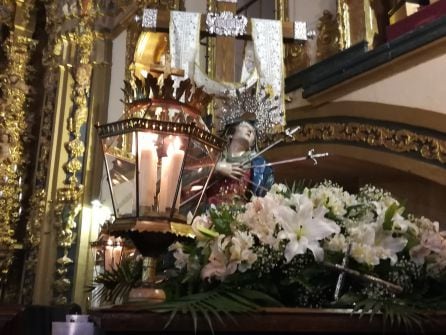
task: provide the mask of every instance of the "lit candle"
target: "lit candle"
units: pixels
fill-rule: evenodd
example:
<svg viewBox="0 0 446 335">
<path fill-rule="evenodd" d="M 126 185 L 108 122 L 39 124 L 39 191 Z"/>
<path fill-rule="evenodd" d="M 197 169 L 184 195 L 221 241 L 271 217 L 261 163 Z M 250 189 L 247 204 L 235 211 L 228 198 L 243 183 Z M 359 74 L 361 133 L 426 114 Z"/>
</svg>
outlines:
<svg viewBox="0 0 446 335">
<path fill-rule="evenodd" d="M 182 165 L 184 157 L 184 151 L 179 149 L 181 145 L 181 140 L 177 137 L 175 137 L 174 141 L 169 144 L 167 151 L 167 156 L 162 158 L 161 183 L 160 187 L 159 200 L 159 211 L 164 212 L 173 205 L 174 196 L 176 191 L 177 184 L 179 179 Z M 174 207 L 178 208 L 179 206 L 180 197 L 178 195 L 177 202 Z"/>
<path fill-rule="evenodd" d="M 168 195 L 169 181 L 170 162 L 170 158 L 171 157 L 167 156 L 166 157 L 162 157 L 161 176 L 160 181 L 159 204 L 159 212 L 164 212 L 166 211 Z"/>
<path fill-rule="evenodd" d="M 157 172 L 158 157 L 155 142 L 158 135 L 150 133 L 138 133 L 139 146 L 140 150 L 139 163 L 140 170 L 139 181 L 139 186 L 140 202 L 141 206 L 152 207 L 154 204 L 154 199 L 156 194 Z"/>
<path fill-rule="evenodd" d="M 181 141 L 179 137 L 175 137 L 173 144 L 173 148 L 170 154 L 171 158 L 170 177 L 168 205 L 173 206 L 177 209 L 179 208 L 180 195 L 181 189 L 181 180 L 179 180 L 180 175 L 184 157 L 184 151 L 179 149 L 181 146 Z M 179 195 L 178 193 L 176 204 L 173 204 L 175 194 L 178 182 L 180 184 Z"/>
<path fill-rule="evenodd" d="M 113 247 L 113 251 L 112 256 L 113 254 L 112 264 L 112 266 L 115 270 L 118 267 L 121 261 L 121 259 L 123 247 L 122 247 L 120 238 L 119 237 L 116 241 L 116 245 Z"/>
<path fill-rule="evenodd" d="M 108 239 L 106 247 L 105 246 L 104 259 L 105 271 L 111 271 L 113 267 L 113 243 L 112 239 Z"/>
</svg>

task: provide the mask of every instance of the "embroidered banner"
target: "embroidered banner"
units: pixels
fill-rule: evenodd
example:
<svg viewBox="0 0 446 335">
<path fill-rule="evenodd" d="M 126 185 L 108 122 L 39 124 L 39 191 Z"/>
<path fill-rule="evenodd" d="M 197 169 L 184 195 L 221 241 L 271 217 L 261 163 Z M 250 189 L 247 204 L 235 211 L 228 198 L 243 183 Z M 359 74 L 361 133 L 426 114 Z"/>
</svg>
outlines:
<svg viewBox="0 0 446 335">
<path fill-rule="evenodd" d="M 175 68 L 182 68 L 185 72 L 185 78 L 192 77 L 193 79 L 194 69 L 194 63 L 198 52 L 199 46 L 200 21 L 201 15 L 200 13 L 187 12 L 171 11 L 170 24 L 170 52 L 172 56 L 171 66 Z M 183 78 L 173 77 L 175 83 L 174 87 L 178 87 L 178 82 L 185 79 Z"/>
<path fill-rule="evenodd" d="M 285 124 L 284 101 L 284 74 L 283 51 L 282 24 L 280 21 L 273 20 L 257 19 L 251 18 L 252 30 L 252 36 L 255 53 L 256 65 L 260 80 L 260 84 L 267 89 L 271 89 L 274 95 L 279 97 L 279 107 L 275 110 L 271 111 L 273 121 L 283 125 Z"/>
</svg>

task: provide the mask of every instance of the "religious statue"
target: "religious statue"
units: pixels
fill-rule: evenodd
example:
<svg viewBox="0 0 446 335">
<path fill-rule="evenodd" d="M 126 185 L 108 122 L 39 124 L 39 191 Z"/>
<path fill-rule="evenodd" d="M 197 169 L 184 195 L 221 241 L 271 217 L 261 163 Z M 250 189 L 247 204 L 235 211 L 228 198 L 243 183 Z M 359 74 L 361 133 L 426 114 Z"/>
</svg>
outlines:
<svg viewBox="0 0 446 335">
<path fill-rule="evenodd" d="M 225 134 L 228 140 L 228 144 L 227 148 L 224 152 L 222 158 L 216 165 L 216 176 L 217 180 L 212 184 L 207 193 L 208 197 L 208 203 L 217 205 L 223 203 L 244 202 L 252 196 L 264 196 L 274 182 L 273 173 L 271 167 L 267 166 L 265 159 L 261 156 L 257 156 L 257 133 L 254 122 L 242 119 L 226 127 Z"/>
</svg>

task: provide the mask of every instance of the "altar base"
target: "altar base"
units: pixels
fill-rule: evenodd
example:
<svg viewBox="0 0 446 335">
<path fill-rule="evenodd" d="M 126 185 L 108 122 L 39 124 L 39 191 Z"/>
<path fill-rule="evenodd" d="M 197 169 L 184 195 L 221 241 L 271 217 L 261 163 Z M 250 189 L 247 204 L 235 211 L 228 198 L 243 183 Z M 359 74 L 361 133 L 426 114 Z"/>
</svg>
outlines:
<svg viewBox="0 0 446 335">
<path fill-rule="evenodd" d="M 223 316 L 224 325 L 218 319 L 211 317 L 215 334 L 361 334 L 383 334 L 384 329 L 381 315 L 376 315 L 371 322 L 368 314 L 360 318 L 358 314 L 352 314 L 350 310 L 320 309 L 292 308 L 266 308 L 259 312 L 250 314 L 234 315 L 235 322 L 231 318 Z M 161 334 L 194 334 L 194 327 L 192 319 L 189 315 L 178 313 L 167 329 L 163 329 L 171 316 L 167 313 L 162 314 L 138 311 L 130 306 L 121 306 L 106 310 L 91 311 L 91 318 L 105 334 Z M 428 315 L 435 321 L 428 324 L 425 329 L 425 334 L 442 334 L 446 326 L 446 313 L 439 313 L 435 315 Z M 205 317 L 199 317 L 196 333 L 209 334 L 210 330 Z M 384 333 L 389 334 L 407 334 L 406 328 L 392 328 L 388 326 Z M 420 329 L 414 329 L 411 334 L 421 334 Z"/>
</svg>

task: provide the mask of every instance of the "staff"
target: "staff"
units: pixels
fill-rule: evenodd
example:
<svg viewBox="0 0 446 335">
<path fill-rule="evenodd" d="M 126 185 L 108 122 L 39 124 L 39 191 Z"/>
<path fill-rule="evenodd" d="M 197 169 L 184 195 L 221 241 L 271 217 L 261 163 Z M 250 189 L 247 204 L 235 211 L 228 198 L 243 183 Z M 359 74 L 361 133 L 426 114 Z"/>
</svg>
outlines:
<svg viewBox="0 0 446 335">
<path fill-rule="evenodd" d="M 267 151 L 271 149 L 277 145 L 283 142 L 287 136 L 288 137 L 293 138 L 293 134 L 299 130 L 301 126 L 298 126 L 293 129 L 287 128 L 285 131 L 285 136 L 279 139 L 263 149 L 248 159 L 241 163 L 241 166 L 247 165 L 249 163 L 254 159 L 256 158 Z"/>
</svg>

